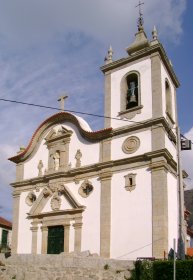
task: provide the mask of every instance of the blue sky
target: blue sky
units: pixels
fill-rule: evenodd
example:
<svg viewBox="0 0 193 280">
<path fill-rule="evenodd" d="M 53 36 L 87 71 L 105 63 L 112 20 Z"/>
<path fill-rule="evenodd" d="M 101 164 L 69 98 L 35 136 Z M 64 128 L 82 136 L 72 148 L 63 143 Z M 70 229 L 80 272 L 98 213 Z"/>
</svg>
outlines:
<svg viewBox="0 0 193 280">
<path fill-rule="evenodd" d="M 114 55 L 114 60 L 126 56 L 125 48 L 134 40 L 134 35 L 137 29 L 138 10 L 134 7 L 138 4 L 138 0 L 99 0 L 95 1 L 89 0 L 27 0 L 5 0 L 0 0 L 0 97 L 4 98 L 56 107 L 58 97 L 66 91 L 69 97 L 66 103 L 66 109 L 90 112 L 103 115 L 103 75 L 98 68 L 103 64 L 109 45 L 113 45 Z M 192 90 L 193 86 L 192 72 L 193 50 L 192 20 L 193 4 L 191 0 L 161 0 L 146 0 L 143 8 L 145 24 L 145 31 L 150 39 L 153 25 L 157 25 L 160 40 L 164 46 L 182 85 L 178 91 L 178 104 L 179 120 L 182 133 L 193 140 L 193 112 L 192 108 L 193 100 Z M 12 213 L 12 203 L 10 183 L 15 179 L 15 167 L 13 163 L 8 162 L 7 158 L 15 154 L 21 146 L 27 145 L 34 131 L 43 120 L 55 112 L 51 110 L 30 107 L 8 103 L 0 101 L 0 117 L 1 121 L 0 130 L 1 137 L 0 142 L 0 215 L 11 220 Z M 183 165 L 187 170 L 193 180 L 193 172 L 191 168 L 193 157 L 193 152 L 183 152 Z M 103 128 L 103 120 L 98 118 L 85 117 L 93 129 Z M 188 185 L 193 186 L 192 180 L 187 180 Z"/>
</svg>

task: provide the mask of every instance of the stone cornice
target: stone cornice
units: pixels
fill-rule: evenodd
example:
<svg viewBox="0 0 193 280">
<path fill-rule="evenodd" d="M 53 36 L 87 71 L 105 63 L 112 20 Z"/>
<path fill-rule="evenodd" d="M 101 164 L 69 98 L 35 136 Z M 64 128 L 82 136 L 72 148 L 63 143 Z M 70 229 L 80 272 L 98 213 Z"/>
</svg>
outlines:
<svg viewBox="0 0 193 280">
<path fill-rule="evenodd" d="M 171 76 L 173 82 L 177 89 L 180 85 L 180 84 L 174 71 L 171 65 L 164 49 L 161 43 L 158 43 L 154 45 L 151 45 L 139 51 L 132 55 L 125 58 L 120 59 L 108 64 L 103 66 L 100 68 L 103 73 L 110 71 L 129 63 L 148 56 L 153 54 L 157 52 L 160 56 L 164 64 Z"/>
<path fill-rule="evenodd" d="M 163 126 L 168 134 L 168 135 L 173 142 L 176 143 L 176 136 L 172 130 L 170 125 L 164 117 L 160 117 L 160 118 L 153 119 L 149 119 L 145 121 L 138 122 L 125 126 L 118 128 L 113 130 L 113 136 L 121 135 L 122 134 L 131 132 L 138 131 L 141 129 L 147 128 L 155 126 Z"/>
<path fill-rule="evenodd" d="M 110 137 L 112 132 L 112 128 L 109 128 L 98 131 L 87 131 L 83 129 L 78 119 L 76 116 L 67 112 L 61 112 L 54 115 L 53 115 L 44 121 L 37 129 L 33 135 L 30 142 L 25 150 L 13 157 L 9 158 L 9 160 L 13 162 L 18 163 L 22 162 L 29 158 L 33 152 L 36 146 L 38 141 L 44 137 L 46 131 L 55 125 L 65 121 L 73 123 L 78 129 L 83 138 L 91 142 L 96 142 L 108 137 Z"/>
<path fill-rule="evenodd" d="M 34 218 L 39 218 L 50 217 L 62 215 L 66 214 L 71 215 L 82 213 L 85 209 L 85 207 L 81 207 L 79 208 L 74 209 L 62 210 L 55 211 L 49 212 L 45 212 L 36 214 L 32 215 L 34 214 L 28 215 L 28 217 L 29 219 Z"/>
<path fill-rule="evenodd" d="M 168 166 L 174 170 L 176 170 L 177 165 L 169 151 L 165 149 L 150 152 L 140 155 L 113 161 L 109 161 L 81 167 L 72 169 L 66 172 L 55 172 L 44 176 L 31 179 L 24 180 L 20 182 L 15 182 L 10 185 L 16 189 L 18 188 L 28 186 L 32 186 L 41 183 L 47 183 L 51 180 L 56 179 L 66 181 L 70 179 L 70 181 L 74 180 L 78 177 L 79 180 L 83 180 L 84 178 L 91 177 L 99 177 L 106 174 L 106 171 L 112 171 L 112 172 L 118 168 L 125 165 L 135 165 L 135 168 L 139 163 L 139 166 L 145 164 L 150 167 L 152 159 L 161 158 L 165 159 Z M 107 172 L 109 177 L 111 174 Z"/>
</svg>

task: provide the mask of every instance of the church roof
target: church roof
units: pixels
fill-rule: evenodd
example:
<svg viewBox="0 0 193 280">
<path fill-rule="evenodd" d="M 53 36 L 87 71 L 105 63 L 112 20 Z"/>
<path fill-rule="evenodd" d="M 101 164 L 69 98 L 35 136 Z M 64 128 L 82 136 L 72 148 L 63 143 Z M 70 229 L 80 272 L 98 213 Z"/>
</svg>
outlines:
<svg viewBox="0 0 193 280">
<path fill-rule="evenodd" d="M 5 219 L 1 217 L 0 218 L 0 226 L 11 229 L 12 227 L 12 223 Z"/>
<path fill-rule="evenodd" d="M 40 135 L 44 133 L 46 130 L 54 125 L 59 124 L 64 121 L 70 122 L 74 124 L 78 129 L 80 133 L 83 137 L 89 141 L 95 142 L 109 137 L 112 133 L 112 128 L 109 128 L 96 131 L 92 131 L 90 127 L 86 121 L 82 118 L 70 113 L 66 112 L 60 112 L 54 115 L 53 115 L 44 121 L 37 129 L 33 135 L 27 147 L 27 148 L 21 150 L 21 152 L 15 156 L 14 156 L 8 159 L 13 162 L 18 163 L 25 160 L 31 153 L 36 143 L 40 137 Z"/>
</svg>

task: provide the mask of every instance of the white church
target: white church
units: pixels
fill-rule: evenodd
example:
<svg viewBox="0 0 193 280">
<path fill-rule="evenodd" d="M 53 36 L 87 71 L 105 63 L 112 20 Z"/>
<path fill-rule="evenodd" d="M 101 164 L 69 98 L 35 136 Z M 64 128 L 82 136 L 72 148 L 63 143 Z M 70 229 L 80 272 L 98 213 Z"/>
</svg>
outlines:
<svg viewBox="0 0 193 280">
<path fill-rule="evenodd" d="M 139 21 L 138 29 L 134 41 L 127 49 L 127 56 L 113 62 L 113 52 L 111 47 L 101 69 L 104 74 L 105 85 L 104 98 L 105 102 L 104 115 L 109 117 L 105 119 L 104 129 L 97 131 L 92 131 L 88 123 L 83 119 L 73 114 L 63 111 L 51 116 L 40 125 L 33 135 L 27 147 L 9 159 L 16 164 L 16 181 L 11 184 L 13 188 L 13 228 L 12 253 L 25 254 L 58 254 L 62 252 L 78 252 L 87 250 L 105 258 L 135 259 L 139 257 L 150 257 L 163 258 L 173 246 L 173 238 L 178 239 L 178 193 L 177 170 L 177 137 L 175 131 L 177 123 L 176 98 L 176 89 L 180 85 L 176 75 L 163 47 L 157 37 L 157 32 L 154 27 L 152 34 L 152 39 L 148 40 L 144 30 L 142 22 Z M 64 102 L 65 96 L 60 100 Z"/>
</svg>

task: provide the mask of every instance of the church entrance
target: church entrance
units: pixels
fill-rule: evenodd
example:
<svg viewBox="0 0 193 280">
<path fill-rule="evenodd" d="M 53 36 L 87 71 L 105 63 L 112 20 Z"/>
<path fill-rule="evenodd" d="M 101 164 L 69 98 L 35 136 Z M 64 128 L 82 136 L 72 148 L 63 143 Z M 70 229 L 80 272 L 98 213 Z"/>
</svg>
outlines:
<svg viewBox="0 0 193 280">
<path fill-rule="evenodd" d="M 48 227 L 48 242 L 47 253 L 50 254 L 58 254 L 62 252 L 64 252 L 64 227 L 62 226 L 51 226 L 53 227 Z"/>
</svg>

